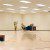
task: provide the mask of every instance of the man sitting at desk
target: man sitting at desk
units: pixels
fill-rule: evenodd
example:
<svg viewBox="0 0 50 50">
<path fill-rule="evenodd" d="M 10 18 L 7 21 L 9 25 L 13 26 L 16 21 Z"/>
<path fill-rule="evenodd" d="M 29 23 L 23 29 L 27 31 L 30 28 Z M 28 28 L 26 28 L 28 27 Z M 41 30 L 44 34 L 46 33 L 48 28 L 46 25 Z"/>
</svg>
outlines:
<svg viewBox="0 0 50 50">
<path fill-rule="evenodd" d="M 32 31 L 33 29 L 33 24 L 31 24 L 25 28 L 27 29 L 25 30 L 29 30 Z"/>
<path fill-rule="evenodd" d="M 22 29 L 24 30 L 28 30 L 32 31 L 33 29 L 33 24 L 30 24 L 30 25 L 26 27 L 22 24 Z"/>
</svg>

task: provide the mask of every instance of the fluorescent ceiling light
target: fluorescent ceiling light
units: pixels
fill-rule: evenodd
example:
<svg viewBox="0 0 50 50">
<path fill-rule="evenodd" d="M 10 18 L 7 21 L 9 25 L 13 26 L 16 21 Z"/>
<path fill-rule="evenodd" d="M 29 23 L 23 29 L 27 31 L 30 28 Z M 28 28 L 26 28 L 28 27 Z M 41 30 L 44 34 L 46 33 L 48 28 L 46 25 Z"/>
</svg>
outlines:
<svg viewBox="0 0 50 50">
<path fill-rule="evenodd" d="M 9 4 L 4 4 L 2 5 L 9 6 L 13 6 L 15 5 Z"/>
<path fill-rule="evenodd" d="M 48 8 L 50 8 L 49 6 Z"/>
<path fill-rule="evenodd" d="M 31 12 L 34 13 L 38 13 L 36 12 Z"/>
<path fill-rule="evenodd" d="M 24 0 L 20 1 L 20 2 L 25 3 L 32 3 L 28 1 L 22 1 Z"/>
<path fill-rule="evenodd" d="M 7 8 L 7 10 L 14 10 L 16 9 Z"/>
<path fill-rule="evenodd" d="M 0 10 L 0 11 L 4 11 L 5 10 Z"/>
<path fill-rule="evenodd" d="M 30 12 L 35 13 L 37 12 L 33 10 Z"/>
<path fill-rule="evenodd" d="M 25 10 L 19 10 L 22 11 L 27 11 Z"/>
<path fill-rule="evenodd" d="M 48 50 L 48 48 L 44 48 L 44 50 Z"/>
<path fill-rule="evenodd" d="M 11 11 L 7 11 L 10 12 L 15 13 L 17 12 Z"/>
<path fill-rule="evenodd" d="M 33 9 L 36 10 L 40 10 L 38 9 Z"/>
<path fill-rule="evenodd" d="M 37 12 L 33 12 L 31 13 L 35 13 Z"/>
<path fill-rule="evenodd" d="M 42 7 L 46 5 L 40 4 L 35 4 L 40 7 Z"/>
<path fill-rule="evenodd" d="M 48 12 L 48 10 L 43 10 L 44 12 Z"/>
<path fill-rule="evenodd" d="M 19 7 L 22 8 L 29 8 L 27 7 Z"/>
</svg>

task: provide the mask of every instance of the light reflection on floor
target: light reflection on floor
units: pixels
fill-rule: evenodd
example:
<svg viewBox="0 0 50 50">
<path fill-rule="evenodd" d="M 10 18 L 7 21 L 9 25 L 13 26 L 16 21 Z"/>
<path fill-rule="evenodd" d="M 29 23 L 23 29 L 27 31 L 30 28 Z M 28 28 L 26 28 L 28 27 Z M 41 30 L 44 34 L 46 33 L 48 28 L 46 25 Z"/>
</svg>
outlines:
<svg viewBox="0 0 50 50">
<path fill-rule="evenodd" d="M 50 50 L 50 31 L 15 31 L 17 32 L 13 31 L 0 31 L 0 36 L 1 34 L 5 35 L 5 41 L 4 42 L 0 42 L 0 50 Z"/>
</svg>

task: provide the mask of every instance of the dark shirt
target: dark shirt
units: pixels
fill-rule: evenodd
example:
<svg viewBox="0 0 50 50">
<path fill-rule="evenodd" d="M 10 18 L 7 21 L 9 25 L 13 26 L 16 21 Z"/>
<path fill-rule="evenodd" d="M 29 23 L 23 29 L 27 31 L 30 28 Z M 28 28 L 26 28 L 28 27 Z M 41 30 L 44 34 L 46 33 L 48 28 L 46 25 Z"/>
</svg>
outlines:
<svg viewBox="0 0 50 50">
<path fill-rule="evenodd" d="M 26 30 L 32 30 L 32 26 L 28 26 L 27 25 Z"/>
</svg>

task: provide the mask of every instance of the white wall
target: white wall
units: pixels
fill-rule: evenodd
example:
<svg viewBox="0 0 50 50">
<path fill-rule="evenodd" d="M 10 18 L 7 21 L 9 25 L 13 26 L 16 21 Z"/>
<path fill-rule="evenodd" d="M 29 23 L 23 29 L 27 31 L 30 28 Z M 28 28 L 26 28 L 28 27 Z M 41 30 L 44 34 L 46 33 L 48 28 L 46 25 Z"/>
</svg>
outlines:
<svg viewBox="0 0 50 50">
<path fill-rule="evenodd" d="M 42 13 L 29 14 L 23 14 L 25 15 L 20 14 L 10 13 L 1 12 L 3 13 L 0 12 L 0 30 L 3 30 L 1 29 L 6 30 L 6 29 L 9 30 L 14 30 L 14 26 L 13 23 L 14 21 L 18 21 L 18 29 L 22 28 L 21 27 L 21 23 L 23 22 L 25 26 L 26 26 L 32 23 L 37 27 L 37 30 L 50 30 L 50 13 L 46 13 L 42 12 L 44 13 L 40 12 Z"/>
<path fill-rule="evenodd" d="M 14 13 L 0 13 L 0 30 L 4 29 L 3 30 L 14 30 L 14 21 L 16 21 L 17 22 L 18 21 L 18 26 L 20 26 L 19 23 L 21 23 L 21 15 L 20 14 L 14 14 Z M 19 28 L 19 27 L 18 28 Z"/>
<path fill-rule="evenodd" d="M 25 23 L 25 25 L 28 25 L 32 23 L 37 27 L 37 30 L 50 30 L 50 13 L 44 13 L 40 12 L 42 13 L 29 14 L 26 14 L 24 20 L 23 20 Z"/>
</svg>

